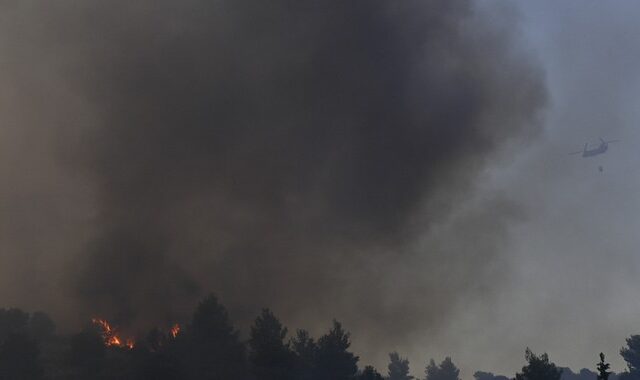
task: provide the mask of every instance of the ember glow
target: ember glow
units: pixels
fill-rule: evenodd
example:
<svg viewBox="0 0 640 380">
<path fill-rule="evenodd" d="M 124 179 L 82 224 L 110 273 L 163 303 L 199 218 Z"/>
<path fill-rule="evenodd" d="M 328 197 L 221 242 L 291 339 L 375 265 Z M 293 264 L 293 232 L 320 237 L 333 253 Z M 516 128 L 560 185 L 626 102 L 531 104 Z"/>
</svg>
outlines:
<svg viewBox="0 0 640 380">
<path fill-rule="evenodd" d="M 181 329 L 180 325 L 177 323 L 173 325 L 170 330 L 170 335 L 174 338 L 176 338 L 179 333 L 180 333 Z"/>
<path fill-rule="evenodd" d="M 135 341 L 130 338 L 125 339 L 123 344 L 123 339 L 119 337 L 116 331 L 106 320 L 98 318 L 93 318 L 91 322 L 98 326 L 101 330 L 101 335 L 106 346 L 111 347 L 115 347 L 131 349 L 135 346 Z"/>
</svg>

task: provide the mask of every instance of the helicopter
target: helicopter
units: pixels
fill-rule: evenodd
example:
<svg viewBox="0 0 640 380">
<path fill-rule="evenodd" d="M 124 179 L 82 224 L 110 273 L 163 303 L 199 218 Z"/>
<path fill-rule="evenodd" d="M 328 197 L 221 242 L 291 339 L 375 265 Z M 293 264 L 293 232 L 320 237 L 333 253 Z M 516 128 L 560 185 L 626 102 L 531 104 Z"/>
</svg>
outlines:
<svg viewBox="0 0 640 380">
<path fill-rule="evenodd" d="M 620 140 L 613 140 L 605 141 L 604 139 L 600 138 L 601 143 L 596 147 L 589 149 L 589 142 L 585 143 L 583 150 L 569 153 L 570 155 L 581 154 L 583 158 L 591 157 L 596 156 L 600 154 L 604 154 L 608 149 L 608 144 L 619 141 Z"/>
</svg>

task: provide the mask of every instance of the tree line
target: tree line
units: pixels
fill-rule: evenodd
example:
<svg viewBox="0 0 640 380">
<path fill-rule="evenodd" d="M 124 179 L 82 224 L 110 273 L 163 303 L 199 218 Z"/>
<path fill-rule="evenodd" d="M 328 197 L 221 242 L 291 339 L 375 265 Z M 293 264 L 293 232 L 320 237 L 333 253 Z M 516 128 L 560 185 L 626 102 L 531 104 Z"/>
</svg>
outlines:
<svg viewBox="0 0 640 380">
<path fill-rule="evenodd" d="M 0 309 L 0 379 L 16 380 L 69 379 L 141 379 L 168 380 L 172 379 L 239 380 L 460 380 L 459 369 L 448 356 L 440 364 L 431 359 L 424 368 L 423 377 L 411 377 L 409 360 L 394 352 L 389 354 L 389 363 L 383 374 L 371 366 L 359 367 L 359 357 L 350 350 L 351 338 L 340 322 L 334 320 L 331 329 L 316 340 L 305 330 L 298 330 L 289 337 L 289 331 L 269 309 L 263 309 L 250 328 L 248 339 L 243 340 L 231 321 L 225 308 L 214 295 L 209 295 L 199 303 L 190 320 L 178 330 L 168 332 L 154 327 L 131 348 L 124 345 L 109 345 L 105 343 L 104 331 L 94 324 L 89 324 L 76 334 L 65 336 L 55 334 L 55 324 L 47 314 L 40 312 L 30 314 L 18 309 Z M 546 353 L 537 355 L 527 348 L 525 355 L 526 364 L 513 380 L 564 380 L 583 379 L 577 375 L 552 363 Z M 603 353 L 597 366 L 597 374 L 587 371 L 584 376 L 593 376 L 600 380 L 640 380 L 640 335 L 631 335 L 620 353 L 629 366 L 627 370 L 617 375 L 612 373 Z M 475 380 L 511 380 L 507 377 L 479 371 L 474 374 Z"/>
</svg>

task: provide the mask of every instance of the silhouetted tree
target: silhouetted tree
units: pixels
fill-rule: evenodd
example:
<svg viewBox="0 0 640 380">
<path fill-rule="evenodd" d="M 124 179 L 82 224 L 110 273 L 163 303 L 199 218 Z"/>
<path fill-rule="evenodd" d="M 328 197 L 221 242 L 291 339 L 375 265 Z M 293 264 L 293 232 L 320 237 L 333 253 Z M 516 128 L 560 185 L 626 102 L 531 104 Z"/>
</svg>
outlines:
<svg viewBox="0 0 640 380">
<path fill-rule="evenodd" d="M 536 355 L 527 347 L 525 355 L 528 364 L 522 368 L 522 372 L 516 374 L 516 380 L 560 380 L 562 373 L 561 369 L 557 368 L 555 364 L 550 362 L 547 354 L 545 353 L 539 356 Z"/>
<path fill-rule="evenodd" d="M 136 379 L 173 380 L 181 379 L 183 372 L 176 357 L 176 352 L 174 348 L 174 339 L 168 337 L 166 333 L 157 328 L 153 328 L 147 335 L 145 339 L 137 343 L 133 350 L 134 367 L 134 371 Z"/>
<path fill-rule="evenodd" d="M 51 318 L 47 314 L 43 312 L 34 312 L 31 316 L 28 323 L 28 329 L 31 336 L 35 339 L 39 341 L 50 339 L 53 335 L 55 331 L 55 325 Z"/>
<path fill-rule="evenodd" d="M 138 346 L 142 346 L 152 352 L 158 352 L 164 349 L 168 343 L 168 339 L 166 334 L 162 331 L 156 327 L 151 329 L 147 335 L 144 342 L 139 343 Z"/>
<path fill-rule="evenodd" d="M 314 378 L 314 373 L 317 350 L 317 345 L 306 330 L 297 330 L 295 337 L 291 339 L 290 345 L 293 351 L 295 359 L 294 366 L 294 378 L 297 380 L 310 380 Z"/>
<path fill-rule="evenodd" d="M 627 347 L 623 347 L 620 351 L 621 355 L 627 364 L 628 369 L 629 370 L 619 375 L 622 380 L 640 380 L 640 335 L 632 335 L 626 339 Z"/>
<path fill-rule="evenodd" d="M 374 367 L 370 366 L 366 366 L 356 377 L 357 380 L 384 380 L 384 378 L 381 374 L 376 371 Z"/>
<path fill-rule="evenodd" d="M 0 379 L 9 379 L 22 380 L 41 379 L 43 375 L 42 367 L 39 361 L 39 350 L 36 342 L 24 333 L 10 333 L 4 340 L 0 347 Z"/>
<path fill-rule="evenodd" d="M 6 339 L 10 334 L 23 333 L 27 333 L 27 330 L 29 318 L 29 314 L 19 309 L 6 309 L 2 308 L 0 311 L 0 342 Z"/>
<path fill-rule="evenodd" d="M 89 378 L 94 377 L 102 370 L 106 354 L 106 348 L 102 338 L 97 330 L 93 326 L 89 326 L 76 335 L 72 336 L 70 344 L 69 360 L 72 365 L 77 368 L 84 376 Z"/>
<path fill-rule="evenodd" d="M 388 380 L 412 380 L 414 377 L 409 375 L 410 368 L 409 367 L 409 362 L 406 358 L 401 358 L 397 352 L 389 353 L 390 361 L 388 368 Z"/>
<path fill-rule="evenodd" d="M 494 374 L 490 372 L 476 371 L 473 376 L 475 380 L 510 380 L 508 377 L 500 375 L 494 375 Z"/>
<path fill-rule="evenodd" d="M 561 380 L 593 380 L 597 379 L 597 373 L 585 368 L 580 369 L 578 372 L 574 373 L 570 368 L 566 367 L 559 367 L 562 371 Z M 613 374 L 608 378 L 611 380 L 617 380 L 617 377 Z"/>
<path fill-rule="evenodd" d="M 350 339 L 350 334 L 344 331 L 341 324 L 334 320 L 332 329 L 318 340 L 315 370 L 315 378 L 319 380 L 348 380 L 353 378 L 357 373 L 357 363 L 359 358 L 352 353 L 348 351 L 351 344 Z"/>
<path fill-rule="evenodd" d="M 188 372 L 187 376 L 194 379 L 215 380 L 244 379 L 246 375 L 246 368 L 245 347 L 239 340 L 239 334 L 229 320 L 227 311 L 218 301 L 214 295 L 208 295 L 198 306 L 186 330 L 181 343 L 181 354 Z"/>
<path fill-rule="evenodd" d="M 610 369 L 610 365 L 609 363 L 605 363 L 605 355 L 602 353 L 600 353 L 600 361 L 597 365 L 598 374 L 597 379 L 598 380 L 608 380 L 611 373 L 609 370 Z"/>
<path fill-rule="evenodd" d="M 440 376 L 439 380 L 459 380 L 459 369 L 455 366 L 450 357 L 446 357 L 440 365 Z"/>
<path fill-rule="evenodd" d="M 426 380 L 459 380 L 459 369 L 455 366 L 450 357 L 446 357 L 443 361 L 438 367 L 433 359 L 431 359 L 425 370 Z"/>
<path fill-rule="evenodd" d="M 434 380 L 438 378 L 439 369 L 437 365 L 433 359 L 430 359 L 429 364 L 426 366 L 425 371 L 425 380 Z"/>
<path fill-rule="evenodd" d="M 263 309 L 251 328 L 249 344 L 250 351 L 249 356 L 252 372 L 257 380 L 284 380 L 293 379 L 294 355 L 289 346 L 285 341 L 287 330 L 274 315 L 269 309 Z"/>
</svg>

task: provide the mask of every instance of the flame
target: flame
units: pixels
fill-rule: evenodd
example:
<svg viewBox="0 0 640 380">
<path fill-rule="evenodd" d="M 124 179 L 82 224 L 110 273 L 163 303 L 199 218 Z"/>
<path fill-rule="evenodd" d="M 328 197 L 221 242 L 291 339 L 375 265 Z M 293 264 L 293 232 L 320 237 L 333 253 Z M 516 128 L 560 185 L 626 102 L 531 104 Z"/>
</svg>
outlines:
<svg viewBox="0 0 640 380">
<path fill-rule="evenodd" d="M 130 338 L 123 339 L 118 334 L 115 328 L 112 327 L 107 320 L 99 318 L 93 318 L 92 322 L 100 328 L 101 332 L 101 336 L 106 347 L 114 347 L 132 349 L 135 347 L 135 340 Z M 181 331 L 181 327 L 177 322 L 169 328 L 169 333 L 172 338 L 176 338 Z"/>
<path fill-rule="evenodd" d="M 115 347 L 131 349 L 135 346 L 135 342 L 133 339 L 127 338 L 124 343 L 115 330 L 105 319 L 93 318 L 91 322 L 100 327 L 101 331 L 101 335 L 103 339 L 105 345 L 109 347 Z"/>
<path fill-rule="evenodd" d="M 181 329 L 180 325 L 177 323 L 173 325 L 170 330 L 170 335 L 174 338 L 176 338 L 179 333 L 180 333 Z"/>
</svg>

